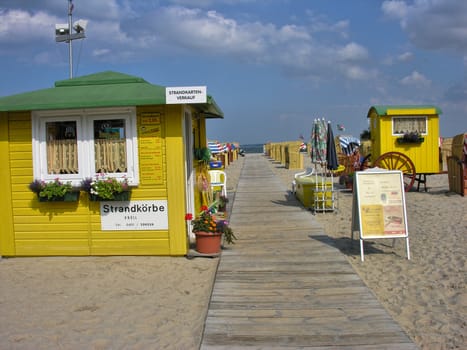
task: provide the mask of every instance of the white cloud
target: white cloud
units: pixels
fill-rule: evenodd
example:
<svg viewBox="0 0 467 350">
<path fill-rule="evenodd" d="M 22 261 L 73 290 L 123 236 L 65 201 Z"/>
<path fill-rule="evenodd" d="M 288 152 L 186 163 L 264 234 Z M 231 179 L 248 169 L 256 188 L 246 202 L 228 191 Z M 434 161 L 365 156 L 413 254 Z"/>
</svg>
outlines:
<svg viewBox="0 0 467 350">
<path fill-rule="evenodd" d="M 405 1 L 397 0 L 389 0 L 387 1 L 383 1 L 382 6 L 382 10 L 383 12 L 386 16 L 398 19 L 403 19 L 407 16 L 408 10 L 408 6 Z"/>
<path fill-rule="evenodd" d="M 92 55 L 96 57 L 100 57 L 108 55 L 111 51 L 109 49 L 103 48 L 101 49 L 97 49 L 93 50 Z"/>
<path fill-rule="evenodd" d="M 399 62 L 403 63 L 412 61 L 415 57 L 413 53 L 411 52 L 404 52 L 396 56 L 388 56 L 383 59 L 383 64 L 389 66 L 391 66 Z"/>
<path fill-rule="evenodd" d="M 428 79 L 422 74 L 416 71 L 414 71 L 409 75 L 400 80 L 401 85 L 407 85 L 421 87 L 425 87 L 431 85 L 431 81 Z"/>
<path fill-rule="evenodd" d="M 0 43 L 5 42 L 14 42 L 25 41 L 30 42 L 39 39 L 49 39 L 54 37 L 55 24 L 59 20 L 55 17 L 42 12 L 38 12 L 34 14 L 21 10 L 0 10 Z"/>
<path fill-rule="evenodd" d="M 410 40 L 417 46 L 425 49 L 436 50 L 441 50 L 446 49 L 459 52 L 464 55 L 467 55 L 467 1 L 457 0 L 415 0 L 410 6 L 407 1 L 393 0 L 384 1 L 381 8 L 384 14 L 392 18 L 399 20 L 401 26 L 407 33 Z"/>
<path fill-rule="evenodd" d="M 224 3 L 230 5 L 236 5 L 236 4 L 252 2 L 257 1 L 255 0 L 171 0 L 170 2 L 174 4 L 179 5 L 194 7 L 201 7 L 206 8 L 206 7 L 214 5 L 216 3 Z"/>
<path fill-rule="evenodd" d="M 409 52 L 405 52 L 401 54 L 397 57 L 399 62 L 406 62 L 411 61 L 414 57 L 413 53 Z"/>
<path fill-rule="evenodd" d="M 346 19 L 332 22 L 323 17 L 313 16 L 309 25 L 301 25 L 286 23 L 279 25 L 257 21 L 242 21 L 217 11 L 206 11 L 199 8 L 175 6 L 161 7 L 145 2 L 133 2 L 112 0 L 101 2 L 83 0 L 75 3 L 74 15 L 76 19 L 81 18 L 89 20 L 86 37 L 84 44 L 92 58 L 100 61 L 121 62 L 160 55 L 187 55 L 206 56 L 257 64 L 271 64 L 279 67 L 286 73 L 301 77 L 317 79 L 329 73 L 333 78 L 362 79 L 371 75 L 369 70 L 363 64 L 368 64 L 368 49 L 357 43 L 347 41 L 349 23 Z M 30 51 L 30 56 L 35 56 L 47 46 L 50 50 L 55 47 L 62 51 L 63 44 L 56 44 L 54 40 L 54 24 L 66 22 L 66 16 L 58 17 L 36 10 L 38 4 L 30 2 L 28 11 L 22 10 L 0 10 L 0 44 L 14 38 L 22 50 Z M 331 37 L 339 37 L 339 43 L 331 45 L 316 39 L 314 35 L 325 35 L 327 41 Z M 51 13 L 58 13 L 58 0 L 49 0 L 44 6 Z M 41 53 L 36 62 L 46 63 L 48 56 Z M 30 45 L 24 45 L 38 38 L 41 40 Z"/>
<path fill-rule="evenodd" d="M 365 80 L 370 78 L 374 76 L 374 72 L 367 71 L 361 67 L 357 66 L 350 66 L 345 69 L 345 74 L 349 79 L 356 80 Z"/>
<path fill-rule="evenodd" d="M 313 11 L 309 10 L 306 12 L 309 18 L 310 25 L 309 26 L 311 33 L 334 33 L 345 39 L 350 35 L 348 33 L 350 24 L 349 20 L 340 20 L 334 23 L 329 21 L 325 16 L 315 14 Z"/>
<path fill-rule="evenodd" d="M 353 42 L 336 46 L 323 46 L 320 42 L 313 38 L 309 29 L 303 26 L 288 24 L 277 26 L 269 23 L 253 22 L 240 22 L 215 11 L 205 12 L 199 9 L 191 9 L 180 7 L 167 7 L 138 20 L 133 26 L 126 25 L 128 36 L 145 42 L 156 41 L 159 48 L 163 47 L 167 51 L 182 50 L 186 52 L 223 56 L 229 59 L 237 59 L 243 62 L 266 63 L 279 65 L 288 73 L 299 76 L 315 78 L 327 73 L 334 75 L 341 73 L 348 79 L 361 79 L 370 75 L 364 66 L 357 66 L 368 59 L 368 50 L 363 46 Z M 337 25 L 341 30 L 348 25 L 342 21 Z M 331 24 L 328 28 L 334 28 Z"/>
<path fill-rule="evenodd" d="M 190 51 L 195 50 L 206 53 L 229 54 L 256 54 L 263 51 L 263 37 L 258 32 L 264 33 L 268 29 L 255 23 L 241 25 L 234 20 L 225 17 L 214 11 L 203 12 L 198 9 L 191 9 L 179 7 L 162 8 L 148 17 L 139 20 L 141 25 L 129 30 L 128 34 L 133 37 L 142 37 L 146 40 L 151 40 L 155 38 L 169 50 L 176 48 Z"/>
<path fill-rule="evenodd" d="M 362 46 L 355 43 L 350 43 L 337 50 L 338 55 L 340 60 L 347 61 L 359 61 L 364 60 L 368 58 L 368 53 L 367 49 Z"/>
</svg>

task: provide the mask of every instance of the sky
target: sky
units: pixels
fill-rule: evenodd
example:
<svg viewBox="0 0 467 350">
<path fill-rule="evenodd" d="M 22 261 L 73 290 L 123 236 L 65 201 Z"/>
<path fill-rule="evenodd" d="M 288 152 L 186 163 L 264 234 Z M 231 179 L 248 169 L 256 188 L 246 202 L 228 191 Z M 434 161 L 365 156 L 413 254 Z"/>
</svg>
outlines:
<svg viewBox="0 0 467 350">
<path fill-rule="evenodd" d="M 140 0 L 73 0 L 73 22 L 82 19 L 88 21 L 85 39 L 73 41 L 73 76 L 77 77 L 109 70 L 137 76 L 153 84 L 165 86 L 205 86 L 224 113 L 224 119 L 207 120 L 208 139 L 245 144 L 299 140 L 300 135 L 309 140 L 314 118 L 324 118 L 332 123 L 334 134 L 358 135 L 368 127 L 367 114 L 372 105 L 435 105 L 444 112 L 440 116 L 440 136 L 450 137 L 467 131 L 467 1 L 463 0 Z M 55 81 L 69 79 L 69 48 L 67 43 L 55 43 L 55 24 L 68 22 L 68 0 L 0 0 L 0 97 L 19 93 L 53 87 Z M 339 123 L 345 130 L 336 130 Z"/>
</svg>

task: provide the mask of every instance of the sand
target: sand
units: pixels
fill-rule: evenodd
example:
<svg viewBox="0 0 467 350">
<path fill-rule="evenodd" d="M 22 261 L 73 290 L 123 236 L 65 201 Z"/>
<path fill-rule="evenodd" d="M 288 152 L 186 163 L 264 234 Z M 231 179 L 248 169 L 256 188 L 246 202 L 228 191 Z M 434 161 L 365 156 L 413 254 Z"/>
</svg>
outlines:
<svg viewBox="0 0 467 350">
<path fill-rule="evenodd" d="M 333 212 L 317 213 L 313 216 L 323 225 L 326 233 L 346 256 L 356 271 L 377 297 L 382 304 L 421 349 L 467 349 L 467 271 L 466 267 L 467 247 L 467 198 L 448 191 L 448 174 L 427 175 L 428 193 L 412 191 L 406 193 L 406 203 L 411 259 L 407 261 L 405 240 L 398 238 L 392 248 L 392 239 L 373 240 L 365 243 L 365 261 L 361 263 L 359 241 L 355 241 L 351 248 L 350 240 L 351 234 L 353 194 L 337 184 L 338 193 L 337 204 L 338 209 Z M 291 191 L 292 176 L 300 170 L 286 169 L 277 163 L 271 162 L 271 167 Z M 312 165 L 307 158 L 305 167 Z"/>
<path fill-rule="evenodd" d="M 13 258 L 0 260 L 0 349 L 199 349 L 210 295 L 218 262 L 217 258 L 153 257 L 50 257 L 46 258 Z M 412 260 L 406 260 L 404 240 L 398 239 L 394 248 L 389 240 L 379 240 L 366 244 L 365 261 L 361 262 L 358 244 L 351 250 L 349 246 L 352 204 L 352 194 L 344 191 L 338 193 L 338 210 L 331 213 L 310 214 L 310 218 L 318 220 L 358 273 L 390 313 L 422 349 L 467 349 L 467 311 L 466 270 L 467 198 L 447 192 L 447 175 L 428 176 L 429 193 L 409 192 L 406 197 Z M 244 158 L 240 158 L 226 169 L 228 177 L 228 191 L 234 190 L 239 177 Z M 298 170 L 287 169 L 271 161 L 270 166 L 290 190 L 293 176 Z"/>
<path fill-rule="evenodd" d="M 47 258 L 21 258 L 3 259 L 0 263 L 0 349 L 197 349 L 201 340 L 205 316 L 218 259 L 198 259 L 188 260 L 182 257 L 51 257 Z"/>
</svg>

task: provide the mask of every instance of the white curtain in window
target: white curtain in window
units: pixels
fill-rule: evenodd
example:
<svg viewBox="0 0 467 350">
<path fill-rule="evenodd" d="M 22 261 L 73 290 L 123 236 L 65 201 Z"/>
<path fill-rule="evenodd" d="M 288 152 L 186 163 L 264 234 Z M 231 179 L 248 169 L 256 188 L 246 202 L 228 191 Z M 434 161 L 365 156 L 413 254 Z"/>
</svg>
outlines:
<svg viewBox="0 0 467 350">
<path fill-rule="evenodd" d="M 426 133 L 426 117 L 413 117 L 411 118 L 394 118 L 394 123 L 393 128 L 394 126 L 393 134 L 400 134 L 418 132 L 416 133 L 422 134 Z"/>
<path fill-rule="evenodd" d="M 95 140 L 95 163 L 96 173 L 104 173 L 127 172 L 126 140 L 124 139 L 119 140 L 105 139 Z"/>
<path fill-rule="evenodd" d="M 78 173 L 78 159 L 77 144 L 76 140 L 72 139 L 68 140 L 51 140 L 47 141 L 47 166 L 48 174 L 74 174 Z"/>
</svg>

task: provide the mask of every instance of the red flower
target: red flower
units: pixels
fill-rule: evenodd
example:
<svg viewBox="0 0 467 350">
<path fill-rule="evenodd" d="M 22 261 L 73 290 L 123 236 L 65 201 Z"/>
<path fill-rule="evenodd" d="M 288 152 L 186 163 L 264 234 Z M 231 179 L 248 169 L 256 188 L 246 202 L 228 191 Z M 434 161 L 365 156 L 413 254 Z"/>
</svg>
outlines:
<svg viewBox="0 0 467 350">
<path fill-rule="evenodd" d="M 208 211 L 209 210 L 208 206 L 204 205 L 201 206 L 201 211 Z"/>
<path fill-rule="evenodd" d="M 185 220 L 186 220 L 188 221 L 193 220 L 193 214 L 189 213 L 188 212 L 185 216 Z"/>
</svg>

